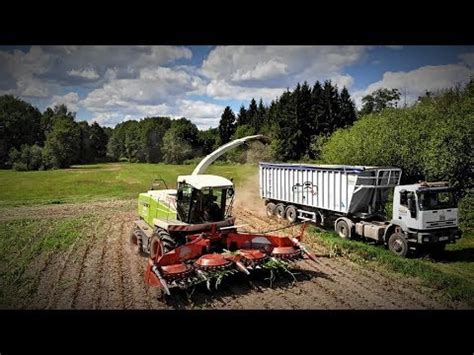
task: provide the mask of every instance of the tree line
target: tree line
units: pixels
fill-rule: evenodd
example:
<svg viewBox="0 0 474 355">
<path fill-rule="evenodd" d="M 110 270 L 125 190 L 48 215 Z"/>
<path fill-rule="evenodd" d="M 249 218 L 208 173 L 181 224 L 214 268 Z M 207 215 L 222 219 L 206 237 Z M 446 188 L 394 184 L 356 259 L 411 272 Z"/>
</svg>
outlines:
<svg viewBox="0 0 474 355">
<path fill-rule="evenodd" d="M 297 85 L 293 91 L 288 90 L 267 106 L 253 98 L 247 108 L 242 106 L 236 116 L 230 107 L 226 107 L 221 117 L 218 127 L 200 131 L 196 125 L 186 118 L 174 119 L 167 117 L 147 117 L 139 121 L 131 120 L 117 124 L 114 129 L 102 127 L 96 123 L 89 124 L 85 121 L 76 121 L 75 116 L 64 104 L 47 109 L 42 113 L 30 104 L 18 98 L 8 95 L 0 96 L 0 167 L 21 170 L 32 170 L 68 167 L 73 164 L 109 161 L 184 163 L 184 161 L 209 154 L 217 147 L 233 139 L 259 133 L 269 136 L 273 141 L 270 155 L 280 160 L 296 160 L 302 158 L 316 158 L 310 143 L 318 137 L 327 137 L 336 129 L 349 126 L 356 120 L 356 113 L 354 106 L 346 87 L 340 91 L 329 80 L 322 84 L 317 81 L 312 88 L 305 82 Z M 242 151 L 237 151 L 224 158 L 233 161 L 242 161 Z"/>
<path fill-rule="evenodd" d="M 72 164 L 96 162 L 105 160 L 108 139 L 112 132 L 112 128 L 105 128 L 95 123 L 89 125 L 86 121 L 76 122 L 74 113 L 69 112 L 65 105 L 58 105 L 53 108 L 48 108 L 42 113 L 30 104 L 11 95 L 0 96 L 0 168 L 13 168 L 17 170 L 35 170 L 68 167 Z"/>
<path fill-rule="evenodd" d="M 261 99 L 258 106 L 254 98 L 246 109 L 243 105 L 236 116 L 228 106 L 223 113 L 219 125 L 219 143 L 223 144 L 235 138 L 261 133 L 272 139 L 271 154 L 275 159 L 283 161 L 306 159 L 313 159 L 317 157 L 311 144 L 327 137 L 334 131 L 339 128 L 347 127 L 353 124 L 357 117 L 355 106 L 346 87 L 339 91 L 337 85 L 333 85 L 330 81 L 325 81 L 322 85 L 318 80 L 311 88 L 306 81 L 302 85 L 298 83 L 293 91 L 287 90 L 277 99 L 271 102 L 269 106 L 265 106 Z"/>
</svg>

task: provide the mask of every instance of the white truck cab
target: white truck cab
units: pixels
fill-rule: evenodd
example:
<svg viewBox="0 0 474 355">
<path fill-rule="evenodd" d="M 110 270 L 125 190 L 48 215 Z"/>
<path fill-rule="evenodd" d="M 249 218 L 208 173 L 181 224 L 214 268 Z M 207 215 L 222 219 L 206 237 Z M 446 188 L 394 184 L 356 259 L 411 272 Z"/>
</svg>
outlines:
<svg viewBox="0 0 474 355">
<path fill-rule="evenodd" d="M 445 182 L 428 183 L 425 182 L 416 184 L 399 186 L 394 188 L 393 209 L 393 217 L 392 224 L 400 225 L 406 234 L 415 242 L 423 244 L 428 244 L 440 242 L 452 242 L 461 237 L 461 234 L 458 228 L 458 210 L 453 191 Z"/>
</svg>

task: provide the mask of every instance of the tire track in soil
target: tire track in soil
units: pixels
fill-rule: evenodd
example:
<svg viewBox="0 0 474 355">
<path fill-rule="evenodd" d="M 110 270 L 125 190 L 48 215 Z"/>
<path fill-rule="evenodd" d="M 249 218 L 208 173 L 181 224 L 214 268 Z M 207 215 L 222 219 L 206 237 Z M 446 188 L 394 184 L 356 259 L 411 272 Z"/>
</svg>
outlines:
<svg viewBox="0 0 474 355">
<path fill-rule="evenodd" d="M 124 309 L 124 304 L 123 279 L 122 272 L 122 250 L 120 241 L 121 237 L 122 227 L 125 222 L 121 221 L 119 216 L 116 215 L 113 220 L 112 225 L 106 236 L 108 246 L 105 251 L 103 269 L 104 269 L 100 295 L 99 308 L 102 309 Z"/>
<path fill-rule="evenodd" d="M 389 292 L 395 292 L 399 295 L 397 298 L 399 302 L 393 302 L 392 298 L 387 300 L 399 309 L 422 309 L 426 308 L 435 309 L 440 309 L 451 308 L 438 302 L 424 294 L 418 290 L 419 285 L 411 284 L 400 279 L 387 274 L 383 274 L 379 271 L 371 269 L 369 270 L 349 259 L 337 257 L 332 259 L 334 265 L 325 264 L 337 272 L 344 272 L 348 274 L 356 274 L 363 278 L 368 278 L 370 283 L 375 283 L 377 287 L 369 287 L 379 299 L 387 299 L 385 294 Z M 311 244 L 312 249 L 322 253 L 323 254 L 327 253 L 324 247 L 313 241 Z"/>
<path fill-rule="evenodd" d="M 412 285 L 406 285 L 392 278 L 387 278 L 379 273 L 366 270 L 361 266 L 347 260 L 335 260 L 337 259 L 324 260 L 320 257 L 318 266 L 314 266 L 308 263 L 309 268 L 316 271 L 322 271 L 334 279 L 335 283 L 329 283 L 325 278 L 320 278 L 312 282 L 322 287 L 324 291 L 328 292 L 336 297 L 338 301 L 348 303 L 350 308 L 393 308 L 397 309 L 404 308 L 414 309 L 435 308 L 442 308 L 442 306 L 428 297 L 414 290 Z M 255 226 L 268 228 L 270 223 L 248 211 L 240 210 L 236 213 L 238 220 L 251 224 Z M 313 250 L 323 251 L 321 247 L 315 248 L 313 246 L 316 243 L 312 243 Z M 403 287 L 406 287 L 408 292 L 403 292 Z M 340 293 L 345 296 L 343 298 L 339 297 Z M 277 224 L 284 226 L 279 220 Z M 354 295 L 359 301 L 355 302 Z M 292 227 L 293 233 L 296 227 Z"/>
<path fill-rule="evenodd" d="M 339 260 L 335 259 L 335 263 L 341 265 L 341 268 L 347 268 L 353 272 L 355 272 L 365 278 L 370 280 L 371 283 L 376 283 L 377 288 L 372 288 L 375 293 L 381 298 L 383 298 L 383 292 L 396 292 L 398 296 L 395 300 L 398 302 L 392 302 L 398 309 L 402 308 L 409 309 L 418 309 L 433 308 L 444 309 L 449 306 L 442 305 L 433 299 L 424 295 L 417 290 L 416 290 L 414 286 L 392 278 L 388 275 L 384 275 L 376 271 L 369 271 L 361 266 L 349 260 L 344 260 L 344 264 Z M 404 288 L 409 288 L 408 292 L 403 291 Z M 379 293 L 378 290 L 384 291 Z"/>
<path fill-rule="evenodd" d="M 181 298 L 166 302 L 156 297 L 155 289 L 147 289 L 143 279 L 147 259 L 133 253 L 129 246 L 128 237 L 136 214 L 127 209 L 115 212 L 111 218 L 100 210 L 95 231 L 88 232 L 85 238 L 75 241 L 66 252 L 47 257 L 40 273 L 38 291 L 31 308 L 42 308 L 147 309 L 315 309 L 436 308 L 443 307 L 423 293 L 413 290 L 413 285 L 368 269 L 344 257 L 326 258 L 327 250 L 314 239 L 309 243 L 312 249 L 320 254 L 318 266 L 306 261 L 298 263 L 295 272 L 301 273 L 293 285 L 287 280 L 277 279 L 271 288 L 265 275 L 248 279 L 242 275 L 232 278 L 216 291 L 209 293 L 202 287 L 196 290 L 190 301 Z M 269 221 L 246 210 L 235 208 L 236 224 L 247 223 L 247 227 L 242 228 L 250 231 L 269 230 L 284 226 L 280 221 Z M 299 234 L 300 227 L 292 227 L 291 235 Z M 278 235 L 288 234 L 288 230 L 273 232 Z"/>
<path fill-rule="evenodd" d="M 376 270 L 369 270 L 349 259 L 337 257 L 331 259 L 333 264 L 326 263 L 326 265 L 339 273 L 343 272 L 349 274 L 356 274 L 363 278 L 369 278 L 371 283 L 375 283 L 376 287 L 370 288 L 375 296 L 382 300 L 386 300 L 390 302 L 399 309 L 412 309 L 437 308 L 442 309 L 447 307 L 418 291 L 417 285 L 410 284 L 392 276 L 384 274 Z M 327 253 L 324 247 L 314 241 L 310 243 L 312 249 L 318 251 L 323 255 Z M 393 302 L 393 299 L 387 299 L 385 294 L 389 292 L 396 292 L 403 301 Z M 409 289 L 408 292 L 404 292 L 404 289 Z"/>
<path fill-rule="evenodd" d="M 77 259 L 78 251 L 84 247 L 85 242 L 81 239 L 76 239 L 68 249 L 67 251 L 57 254 L 41 274 L 41 277 L 36 294 L 32 303 L 36 309 L 53 309 L 60 308 L 57 305 L 61 296 L 66 289 L 71 287 L 73 280 L 72 275 L 68 272 L 70 264 Z"/>
<path fill-rule="evenodd" d="M 83 280 L 86 276 L 85 272 L 88 266 L 88 262 L 90 252 L 96 250 L 94 247 L 98 238 L 97 236 L 100 224 L 102 223 L 100 218 L 96 223 L 93 231 L 91 236 L 88 235 L 84 240 L 84 251 L 81 258 L 75 260 L 79 260 L 79 265 L 76 261 L 70 272 L 74 272 L 76 282 L 73 289 L 72 295 L 69 295 L 69 288 L 65 294 L 61 299 L 60 308 L 65 309 L 73 309 L 77 308 L 77 298 L 81 289 L 83 289 Z M 91 262 L 95 262 L 93 257 Z M 91 290 L 87 289 L 87 293 Z M 88 301 L 90 298 L 86 296 Z"/>
<path fill-rule="evenodd" d="M 100 281 L 103 273 L 104 251 L 106 247 L 106 236 L 103 235 L 111 228 L 111 220 L 103 218 L 97 223 L 101 225 L 94 233 L 94 238 L 88 241 L 88 252 L 81 269 L 76 287 L 76 292 L 72 304 L 72 308 L 81 309 L 96 309 L 98 304 L 97 300 L 100 299 Z"/>
<path fill-rule="evenodd" d="M 149 295 L 147 294 L 143 277 L 145 264 L 138 262 L 146 259 L 133 253 L 130 247 L 128 238 L 130 231 L 132 228 L 133 214 L 126 214 L 124 219 L 128 222 L 122 224 L 121 235 L 121 246 L 122 254 L 125 259 L 122 263 L 122 271 L 124 286 L 124 290 L 125 308 L 142 309 L 147 309 L 151 308 L 149 300 Z M 144 267 L 137 267 L 141 264 Z"/>
<path fill-rule="evenodd" d="M 37 297 L 38 291 L 41 284 L 42 278 L 48 268 L 50 268 L 54 259 L 54 252 L 49 252 L 46 257 L 42 259 L 37 267 L 31 266 L 32 270 L 37 270 L 35 280 L 35 286 L 36 292 L 32 299 L 25 299 L 22 303 L 21 309 L 27 308 L 25 309 L 42 309 L 46 307 L 47 303 L 47 297 Z"/>
<path fill-rule="evenodd" d="M 61 309 L 70 309 L 71 307 L 77 291 L 77 284 L 79 281 L 82 265 L 89 250 L 89 245 L 87 240 L 91 237 L 87 236 L 88 237 L 76 244 L 72 251 L 71 256 L 64 264 L 57 282 L 58 287 L 52 295 L 51 302 L 48 306 L 48 308 Z"/>
<path fill-rule="evenodd" d="M 319 264 L 313 266 L 308 263 L 307 268 L 314 270 L 319 270 L 328 275 L 332 278 L 331 284 L 327 283 L 327 286 L 332 288 L 338 295 L 344 295 L 343 299 L 347 301 L 351 308 L 364 309 L 372 309 L 381 308 L 396 309 L 397 305 L 389 298 L 382 297 L 376 292 L 377 284 L 371 287 L 362 280 L 356 280 L 348 275 L 350 274 L 337 270 L 328 263 L 319 258 Z M 322 279 L 318 281 L 320 285 L 329 280 Z"/>
</svg>

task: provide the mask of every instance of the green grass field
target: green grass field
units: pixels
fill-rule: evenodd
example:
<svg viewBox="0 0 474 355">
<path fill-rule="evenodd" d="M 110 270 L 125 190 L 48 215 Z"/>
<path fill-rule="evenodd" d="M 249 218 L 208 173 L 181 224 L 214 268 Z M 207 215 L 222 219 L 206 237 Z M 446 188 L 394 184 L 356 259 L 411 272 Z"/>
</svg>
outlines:
<svg viewBox="0 0 474 355">
<path fill-rule="evenodd" d="M 22 219 L 0 223 L 0 309 L 18 306 L 22 302 L 27 303 L 30 298 L 37 290 L 40 274 L 34 271 L 33 263 L 43 260 L 47 260 L 51 255 L 65 250 L 70 245 L 83 237 L 97 222 L 95 216 L 84 216 L 77 218 L 55 219 Z"/>
<path fill-rule="evenodd" d="M 111 163 L 107 164 L 85 165 L 74 166 L 69 169 L 46 171 L 19 172 L 11 170 L 0 170 L 0 207 L 24 205 L 81 202 L 95 200 L 135 198 L 138 193 L 145 191 L 149 188 L 152 180 L 161 176 L 170 188 L 174 188 L 176 184 L 176 179 L 178 175 L 190 174 L 194 168 L 194 165 L 137 164 L 125 163 Z M 219 175 L 229 178 L 233 178 L 237 186 L 242 183 L 248 178 L 257 174 L 257 167 L 252 165 L 212 165 L 206 173 Z"/>
<path fill-rule="evenodd" d="M 76 166 L 69 169 L 51 171 L 19 172 L 8 170 L 0 170 L 0 209 L 7 209 L 17 206 L 24 206 L 117 199 L 132 199 L 149 187 L 152 180 L 160 176 L 164 178 L 169 187 L 174 187 L 177 175 L 192 173 L 194 165 L 137 164 L 121 163 L 104 164 Z M 342 240 L 332 232 L 317 232 L 313 228 L 314 240 L 325 245 L 333 255 L 342 255 L 367 266 L 381 268 L 388 272 L 411 277 L 418 277 L 428 286 L 444 290 L 447 298 L 462 301 L 474 306 L 474 231 L 465 231 L 463 238 L 456 244 L 448 246 L 447 251 L 442 259 L 416 258 L 403 259 L 392 254 L 380 246 L 373 245 L 366 242 Z M 16 283 L 23 282 L 21 277 L 28 262 L 42 253 L 50 253 L 60 249 L 82 234 L 91 220 L 61 219 L 46 220 L 33 223 L 26 214 L 23 219 L 0 223 L 0 264 L 9 268 L 1 270 L 1 290 L 13 289 Z M 208 173 L 233 178 L 238 187 L 257 174 L 257 167 L 253 165 L 214 165 L 209 168 Z M 9 298 L 6 294 L 2 295 L 0 289 L 0 298 Z M 35 281 L 30 279 L 33 288 Z"/>
</svg>

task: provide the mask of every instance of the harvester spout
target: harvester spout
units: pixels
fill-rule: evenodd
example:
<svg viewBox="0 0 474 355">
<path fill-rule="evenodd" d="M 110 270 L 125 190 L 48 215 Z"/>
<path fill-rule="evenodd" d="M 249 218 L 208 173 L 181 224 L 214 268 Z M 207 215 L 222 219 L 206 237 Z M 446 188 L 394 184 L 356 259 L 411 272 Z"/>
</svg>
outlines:
<svg viewBox="0 0 474 355">
<path fill-rule="evenodd" d="M 259 140 L 267 143 L 267 139 L 262 135 L 252 135 L 254 136 L 249 136 L 234 140 L 220 147 L 205 157 L 197 166 L 192 173 L 192 175 L 198 175 L 203 173 L 207 168 L 211 164 L 222 155 L 228 151 L 237 147 L 249 141 L 255 140 Z"/>
</svg>

